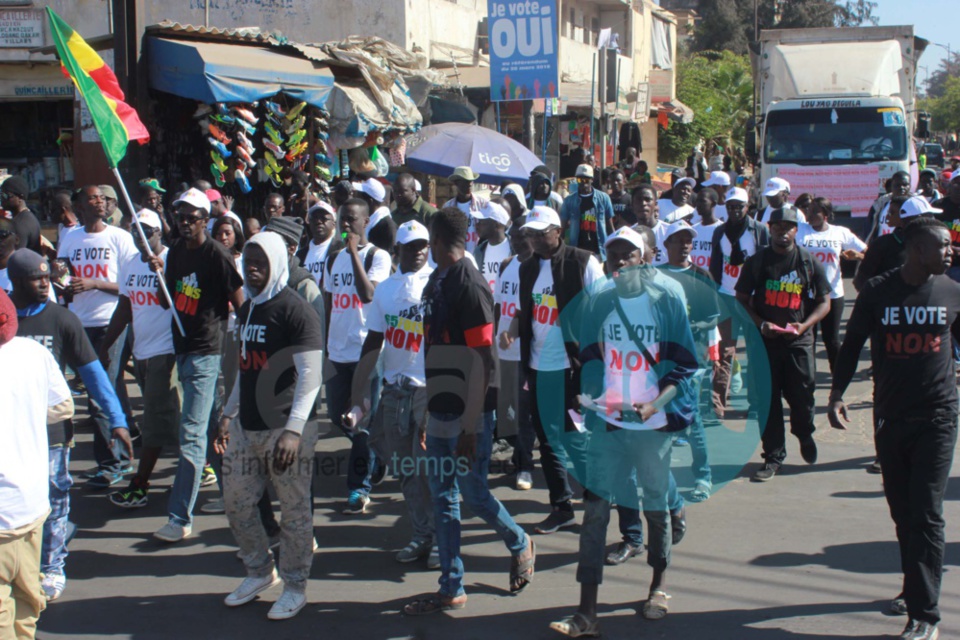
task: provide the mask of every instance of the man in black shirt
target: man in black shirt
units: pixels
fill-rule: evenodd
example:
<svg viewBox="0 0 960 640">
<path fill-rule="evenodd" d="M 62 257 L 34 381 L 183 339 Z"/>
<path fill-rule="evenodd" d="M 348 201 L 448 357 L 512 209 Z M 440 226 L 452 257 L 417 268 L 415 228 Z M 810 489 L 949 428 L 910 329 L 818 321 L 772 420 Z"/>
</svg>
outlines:
<svg viewBox="0 0 960 640">
<path fill-rule="evenodd" d="M 284 581 L 284 592 L 267 614 L 270 620 L 293 618 L 306 604 L 305 591 L 313 556 L 313 533 L 310 489 L 317 432 L 316 424 L 307 422 L 321 385 L 322 320 L 306 300 L 288 286 L 288 251 L 279 234 L 260 233 L 244 245 L 245 294 L 248 299 L 238 311 L 237 332 L 240 349 L 239 374 L 225 407 L 214 449 L 224 455 L 224 502 L 229 522 L 249 576 L 224 601 L 231 608 L 250 602 L 260 593 Z M 276 571 L 273 556 L 257 505 L 269 481 L 274 486 L 281 504 L 280 575 Z"/>
<path fill-rule="evenodd" d="M 948 228 L 940 221 L 921 216 L 905 227 L 906 259 L 903 266 L 870 280 L 857 298 L 836 363 L 830 400 L 829 416 L 832 427 L 844 430 L 843 422 L 849 422 L 843 396 L 855 372 L 863 345 L 869 337 L 872 343 L 875 388 L 876 444 L 882 468 L 884 491 L 896 529 L 904 576 L 902 594 L 891 603 L 891 612 L 909 614 L 909 620 L 901 637 L 913 640 L 933 640 L 938 637 L 939 610 L 938 606 L 944 551 L 943 502 L 957 438 L 958 405 L 955 370 L 949 345 L 950 338 L 960 339 L 960 286 L 943 275 L 951 264 L 951 238 Z"/>
<path fill-rule="evenodd" d="M 754 481 L 767 482 L 778 472 L 786 456 L 785 433 L 782 399 L 786 399 L 790 409 L 791 431 L 799 440 L 803 459 L 810 465 L 817 461 L 817 448 L 813 438 L 815 405 L 815 362 L 813 334 L 808 332 L 830 311 L 829 296 L 831 290 L 821 263 L 795 242 L 798 225 L 797 210 L 789 206 L 773 210 L 770 215 L 771 244 L 747 259 L 735 288 L 736 297 L 759 328 L 766 348 L 770 367 L 770 410 L 762 435 L 764 465 L 753 476 Z"/>
<path fill-rule="evenodd" d="M 854 287 L 859 291 L 868 280 L 887 271 L 900 267 L 903 263 L 905 255 L 904 241 L 902 230 L 903 222 L 900 216 L 900 209 L 909 197 L 901 195 L 895 195 L 890 200 L 887 220 L 887 224 L 894 228 L 894 232 L 884 235 L 878 236 L 870 240 L 863 259 L 860 263 L 853 281 Z"/>
<path fill-rule="evenodd" d="M 953 280 L 960 281 L 960 172 L 956 172 L 950 179 L 946 195 L 932 203 L 933 207 L 943 210 L 937 217 L 947 225 L 951 238 L 954 261 L 947 273 Z"/>
<path fill-rule="evenodd" d="M 427 474 L 433 500 L 437 544 L 441 567 L 438 593 L 409 602 L 402 610 L 407 615 L 423 615 L 464 607 L 467 600 L 463 584 L 463 564 L 460 552 L 460 495 L 473 512 L 495 529 L 512 555 L 510 589 L 513 594 L 521 591 L 531 582 L 534 574 L 535 550 L 533 542 L 489 490 L 487 479 L 492 448 L 494 422 L 482 420 L 483 403 L 493 365 L 494 302 L 490 289 L 475 267 L 464 258 L 467 229 L 467 220 L 458 209 L 450 207 L 439 210 L 432 219 L 430 247 L 437 266 L 423 290 L 425 365 L 428 409 L 425 468 Z"/>
<path fill-rule="evenodd" d="M 183 390 L 180 430 L 180 457 L 169 503 L 169 522 L 153 535 L 165 542 L 178 542 L 191 533 L 192 513 L 206 460 L 208 427 L 220 372 L 222 337 L 230 306 L 238 310 L 243 301 L 242 279 L 236 270 L 234 259 L 223 245 L 215 241 L 205 233 L 210 207 L 209 200 L 203 192 L 191 187 L 174 204 L 180 237 L 170 247 L 165 263 L 155 256 L 150 261 L 155 271 L 164 273 L 166 284 L 173 299 L 174 313 L 180 320 L 185 331 L 183 336 L 174 325 L 173 334 L 178 374 Z M 162 305 L 166 302 L 162 292 L 157 292 Z"/>
<path fill-rule="evenodd" d="M 114 390 L 78 317 L 64 307 L 49 301 L 50 269 L 47 259 L 28 249 L 19 249 L 9 258 L 8 267 L 13 289 L 10 297 L 17 310 L 18 322 L 17 335 L 35 340 L 49 350 L 54 359 L 62 368 L 69 365 L 84 381 L 90 395 L 110 416 L 111 436 L 132 456 L 132 446 L 126 420 Z M 62 594 L 66 581 L 64 570 L 67 550 L 70 504 L 69 488 L 74 484 L 69 471 L 70 453 L 73 443 L 73 426 L 70 419 L 47 424 L 47 436 L 49 448 L 49 495 L 51 511 L 44 523 L 40 567 L 43 577 L 41 586 L 49 600 L 55 600 Z"/>
<path fill-rule="evenodd" d="M 623 170 L 616 169 L 611 172 L 609 180 L 609 185 L 610 191 L 609 195 L 613 208 L 613 213 L 612 226 L 614 230 L 624 226 L 632 226 L 636 224 L 637 220 L 632 209 L 632 197 L 630 193 L 625 190 L 625 176 Z"/>
<path fill-rule="evenodd" d="M 0 208 L 8 210 L 12 215 L 12 221 L 16 232 L 20 239 L 20 246 L 29 249 L 38 253 L 42 253 L 40 237 L 41 229 L 39 221 L 35 215 L 26 204 L 29 188 L 26 180 L 20 176 L 13 176 L 5 180 L 0 188 Z"/>
</svg>

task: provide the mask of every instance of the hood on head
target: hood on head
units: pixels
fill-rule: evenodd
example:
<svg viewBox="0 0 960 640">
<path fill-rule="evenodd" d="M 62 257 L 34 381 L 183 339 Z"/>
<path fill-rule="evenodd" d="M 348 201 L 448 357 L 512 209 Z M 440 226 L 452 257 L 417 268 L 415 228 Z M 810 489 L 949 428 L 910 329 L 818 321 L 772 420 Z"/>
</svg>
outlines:
<svg viewBox="0 0 960 640">
<path fill-rule="evenodd" d="M 270 265 L 270 271 L 267 283 L 263 290 L 256 296 L 244 283 L 244 295 L 255 304 L 261 304 L 275 297 L 287 284 L 289 276 L 289 259 L 286 245 L 282 237 L 276 233 L 260 233 L 245 242 L 244 252 L 248 246 L 255 245 L 259 246 L 266 254 Z"/>
</svg>

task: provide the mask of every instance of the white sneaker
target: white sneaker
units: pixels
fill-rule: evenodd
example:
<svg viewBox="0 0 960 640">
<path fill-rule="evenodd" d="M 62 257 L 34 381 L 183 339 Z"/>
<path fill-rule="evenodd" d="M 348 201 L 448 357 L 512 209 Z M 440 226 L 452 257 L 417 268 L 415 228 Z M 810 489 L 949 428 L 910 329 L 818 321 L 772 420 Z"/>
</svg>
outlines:
<svg viewBox="0 0 960 640">
<path fill-rule="evenodd" d="M 193 529 L 190 525 L 182 526 L 168 520 L 166 524 L 153 534 L 155 538 L 166 542 L 173 543 L 179 542 L 190 535 Z"/>
<path fill-rule="evenodd" d="M 532 474 L 529 472 L 522 471 L 518 473 L 516 481 L 516 490 L 528 490 L 532 489 Z"/>
<path fill-rule="evenodd" d="M 319 545 L 315 537 L 314 537 L 312 541 L 312 552 L 315 553 L 319 550 Z"/>
<path fill-rule="evenodd" d="M 48 601 L 53 601 L 60 597 L 65 587 L 66 577 L 62 574 L 45 574 L 41 581 L 41 586 Z"/>
<path fill-rule="evenodd" d="M 300 592 L 285 588 L 281 596 L 271 608 L 267 617 L 271 620 L 282 620 L 289 619 L 297 615 L 307 602 L 305 594 Z"/>
<path fill-rule="evenodd" d="M 260 577 L 249 577 L 245 578 L 239 587 L 231 593 L 225 597 L 224 602 L 228 607 L 237 607 L 252 601 L 256 596 L 262 592 L 282 583 L 275 568 L 271 573 L 266 576 Z"/>
<path fill-rule="evenodd" d="M 201 512 L 205 514 L 221 514 L 225 513 L 225 508 L 223 498 L 210 500 L 201 507 Z"/>
</svg>

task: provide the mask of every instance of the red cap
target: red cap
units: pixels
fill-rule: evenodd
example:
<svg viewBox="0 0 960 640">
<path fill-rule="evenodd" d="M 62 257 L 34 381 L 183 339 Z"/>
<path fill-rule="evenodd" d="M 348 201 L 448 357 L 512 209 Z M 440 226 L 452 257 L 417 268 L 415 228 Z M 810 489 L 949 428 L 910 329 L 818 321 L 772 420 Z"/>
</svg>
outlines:
<svg viewBox="0 0 960 640">
<path fill-rule="evenodd" d="M 214 189 L 205 190 L 205 194 L 210 202 L 212 203 L 222 198 L 221 194 L 218 190 Z"/>
</svg>

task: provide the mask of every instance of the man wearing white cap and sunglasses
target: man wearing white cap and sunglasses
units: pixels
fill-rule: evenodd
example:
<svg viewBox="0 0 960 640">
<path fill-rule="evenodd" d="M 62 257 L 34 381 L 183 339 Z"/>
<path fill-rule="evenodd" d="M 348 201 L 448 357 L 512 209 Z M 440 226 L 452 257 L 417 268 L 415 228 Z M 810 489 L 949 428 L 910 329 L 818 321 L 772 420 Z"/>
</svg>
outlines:
<svg viewBox="0 0 960 640">
<path fill-rule="evenodd" d="M 384 381 L 369 443 L 383 465 L 391 465 L 393 474 L 399 476 L 401 489 L 413 529 L 413 539 L 396 556 L 397 561 L 405 563 L 427 558 L 433 548 L 434 536 L 433 508 L 426 474 L 413 471 L 426 453 L 421 445 L 424 441 L 427 400 L 424 363 L 422 292 L 433 270 L 427 263 L 429 235 L 427 227 L 411 219 L 398 227 L 397 238 L 398 270 L 376 288 L 372 301 L 367 307 L 367 331 L 353 384 L 353 410 L 342 417 L 345 427 L 354 428 L 357 420 L 370 410 L 371 402 L 369 381 L 382 351 Z M 427 566 L 439 566 L 438 555 Z"/>
<path fill-rule="evenodd" d="M 789 204 L 790 184 L 787 180 L 777 177 L 773 177 L 767 181 L 762 192 L 762 196 L 766 199 L 768 206 L 762 211 L 757 211 L 755 216 L 758 222 L 768 223 L 772 212 Z M 798 219 L 801 224 L 806 224 L 806 219 L 802 211 L 796 209 Z"/>
<path fill-rule="evenodd" d="M 696 183 L 694 179 L 689 177 L 685 177 L 676 181 L 673 186 L 671 199 L 662 198 L 658 200 L 658 210 L 660 219 L 669 224 L 680 219 L 690 219 L 695 213 L 695 209 L 690 203 Z"/>
<path fill-rule="evenodd" d="M 174 311 L 179 317 L 186 334 L 183 335 L 173 326 L 173 340 L 179 378 L 183 391 L 180 427 L 180 457 L 168 507 L 168 522 L 153 536 L 165 542 L 179 542 L 192 533 L 192 514 L 206 460 L 209 421 L 214 402 L 220 370 L 223 333 L 231 306 L 238 311 L 243 303 L 243 279 L 237 271 L 234 258 L 224 246 L 206 235 L 206 225 L 210 212 L 210 203 L 205 193 L 191 187 L 173 203 L 181 237 L 170 247 L 165 262 L 155 256 L 150 258 L 152 269 L 164 273 L 167 287 L 173 299 Z M 158 291 L 162 305 L 166 301 Z"/>
<path fill-rule="evenodd" d="M 599 636 L 597 609 L 598 587 L 602 583 L 606 534 L 611 502 L 640 509 L 631 472 L 636 469 L 637 484 L 642 490 L 642 507 L 648 523 L 648 563 L 653 570 L 648 599 L 642 603 L 641 614 L 652 621 L 667 616 L 669 597 L 665 591 L 665 574 L 671 556 L 671 520 L 667 503 L 670 479 L 670 455 L 673 433 L 688 426 L 695 404 L 690 381 L 698 368 L 686 310 L 681 299 L 641 275 L 645 244 L 641 234 L 626 226 L 607 238 L 607 266 L 615 284 L 592 296 L 583 312 L 580 334 L 580 355 L 585 365 L 580 395 L 586 430 L 591 434 L 583 481 L 586 488 L 577 577 L 581 587 L 581 605 L 575 613 L 551 624 L 551 628 L 571 637 Z M 646 364 L 634 368 L 630 362 Z"/>
<path fill-rule="evenodd" d="M 561 237 L 560 217 L 549 207 L 536 206 L 528 214 L 523 228 L 530 239 L 535 256 L 520 265 L 520 311 L 517 324 L 521 348 L 521 362 L 527 373 L 531 404 L 531 418 L 540 443 L 541 461 L 549 490 L 552 513 L 534 529 L 540 534 L 548 534 L 576 523 L 571 501 L 574 496 L 567 477 L 566 457 L 571 457 L 576 468 L 582 471 L 584 441 L 573 425 L 567 411 L 575 407 L 575 398 L 579 388 L 579 346 L 570 318 L 579 312 L 580 294 L 603 276 L 601 264 L 589 252 L 564 244 Z M 501 345 L 507 349 L 514 339 L 509 335 L 501 332 Z M 538 398 L 537 388 L 542 388 L 544 397 L 554 394 L 549 400 Z"/>
</svg>

